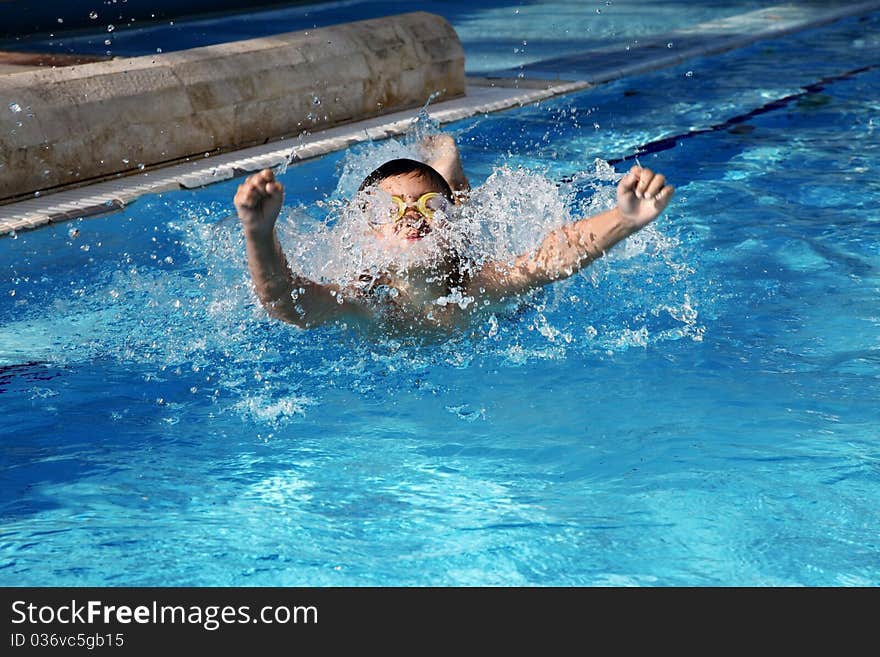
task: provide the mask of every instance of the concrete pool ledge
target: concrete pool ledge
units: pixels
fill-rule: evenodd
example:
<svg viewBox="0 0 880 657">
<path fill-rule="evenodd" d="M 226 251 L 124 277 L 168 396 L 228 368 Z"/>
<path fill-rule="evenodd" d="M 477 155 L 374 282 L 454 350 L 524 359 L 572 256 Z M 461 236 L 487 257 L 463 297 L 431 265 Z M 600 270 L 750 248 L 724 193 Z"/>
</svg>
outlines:
<svg viewBox="0 0 880 657">
<path fill-rule="evenodd" d="M 697 57 L 717 54 L 747 46 L 757 41 L 776 38 L 798 31 L 821 26 L 847 17 L 861 15 L 880 9 L 880 0 L 868 0 L 841 7 L 825 7 L 802 3 L 792 3 L 770 7 L 699 24 L 664 34 L 650 35 L 632 42 L 530 63 L 493 74 L 493 78 L 523 76 L 547 79 L 566 77 L 585 81 L 595 85 L 680 64 Z"/>
<path fill-rule="evenodd" d="M 0 199 L 8 199 L 128 172 L 196 155 L 250 146 L 422 105 L 432 93 L 451 99 L 465 94 L 464 53 L 454 28 L 443 18 L 423 11 L 161 54 L 0 75 Z"/>
</svg>

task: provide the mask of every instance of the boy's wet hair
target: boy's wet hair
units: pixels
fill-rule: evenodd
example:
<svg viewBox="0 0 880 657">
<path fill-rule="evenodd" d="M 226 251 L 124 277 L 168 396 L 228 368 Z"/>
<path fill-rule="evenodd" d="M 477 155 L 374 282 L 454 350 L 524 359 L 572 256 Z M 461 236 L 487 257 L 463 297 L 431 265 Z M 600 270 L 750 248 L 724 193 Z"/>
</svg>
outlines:
<svg viewBox="0 0 880 657">
<path fill-rule="evenodd" d="M 389 160 L 370 173 L 361 184 L 358 191 L 362 191 L 367 188 L 375 185 L 387 178 L 403 174 L 418 173 L 430 180 L 450 201 L 454 201 L 453 192 L 446 180 L 438 171 L 426 163 L 406 158 Z"/>
</svg>

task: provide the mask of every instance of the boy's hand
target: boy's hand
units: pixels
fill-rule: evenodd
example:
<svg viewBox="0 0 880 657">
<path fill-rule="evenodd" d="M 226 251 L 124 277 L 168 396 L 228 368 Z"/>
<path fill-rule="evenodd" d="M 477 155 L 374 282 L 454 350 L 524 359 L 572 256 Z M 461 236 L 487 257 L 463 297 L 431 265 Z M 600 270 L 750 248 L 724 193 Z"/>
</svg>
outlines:
<svg viewBox="0 0 880 657">
<path fill-rule="evenodd" d="M 620 181 L 617 189 L 618 205 L 623 219 L 633 231 L 639 230 L 657 218 L 667 206 L 674 193 L 674 187 L 666 184 L 666 180 L 663 175 L 635 165 Z"/>
<path fill-rule="evenodd" d="M 271 233 L 273 229 L 281 208 L 284 196 L 284 186 L 276 180 L 271 169 L 265 169 L 249 178 L 240 185 L 234 198 L 234 203 L 243 226 L 247 230 L 259 233 Z"/>
</svg>

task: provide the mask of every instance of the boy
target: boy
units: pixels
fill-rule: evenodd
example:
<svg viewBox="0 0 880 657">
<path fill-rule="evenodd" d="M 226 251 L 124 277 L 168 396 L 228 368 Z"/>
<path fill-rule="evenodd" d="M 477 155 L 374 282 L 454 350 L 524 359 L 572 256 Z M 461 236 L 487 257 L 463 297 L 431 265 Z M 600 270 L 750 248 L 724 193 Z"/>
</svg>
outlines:
<svg viewBox="0 0 880 657">
<path fill-rule="evenodd" d="M 441 239 L 436 242 L 439 252 L 430 265 L 418 262 L 406 269 L 383 272 L 378 276 L 366 276 L 348 285 L 318 283 L 296 274 L 290 268 L 274 230 L 283 200 L 283 188 L 269 168 L 248 178 L 238 189 L 234 201 L 245 237 L 249 268 L 258 297 L 270 316 L 304 328 L 343 318 L 374 318 L 378 313 L 410 329 L 428 326 L 453 326 L 465 319 L 469 303 L 448 303 L 446 299 L 498 301 L 573 275 L 619 242 L 656 219 L 667 206 L 674 192 L 662 175 L 636 165 L 618 182 L 616 208 L 552 230 L 534 252 L 522 254 L 511 262 L 488 261 L 481 264 L 466 262 L 457 251 Z M 366 178 L 359 193 L 364 213 L 376 239 L 388 250 L 405 256 L 433 232 L 442 233 L 445 217 L 453 205 L 465 201 L 470 188 L 462 168 L 458 148 L 447 134 L 426 139 L 430 164 L 404 159 L 385 163 Z M 377 300 L 377 284 L 395 293 Z"/>
</svg>

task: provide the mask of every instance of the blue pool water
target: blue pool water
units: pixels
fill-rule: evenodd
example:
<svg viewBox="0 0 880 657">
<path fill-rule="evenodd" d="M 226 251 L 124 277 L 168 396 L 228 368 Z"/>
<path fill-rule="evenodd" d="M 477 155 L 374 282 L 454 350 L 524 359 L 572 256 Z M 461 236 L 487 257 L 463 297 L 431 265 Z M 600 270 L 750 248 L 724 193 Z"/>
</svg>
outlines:
<svg viewBox="0 0 880 657">
<path fill-rule="evenodd" d="M 634 44 L 643 36 L 677 29 L 765 7 L 768 3 L 761 0 L 702 0 L 698 3 L 645 2 L 641 0 L 550 0 L 516 3 L 505 0 L 485 0 L 477 4 L 468 0 L 428 0 L 404 6 L 398 2 L 383 0 L 342 0 L 333 2 L 302 3 L 286 7 L 257 7 L 247 12 L 185 17 L 153 21 L 132 21 L 126 7 L 99 7 L 89 29 L 23 36 L 0 40 L 0 50 L 16 50 L 121 56 L 137 56 L 214 44 L 397 14 L 403 11 L 425 11 L 443 16 L 451 22 L 463 44 L 468 74 L 478 74 L 513 68 L 544 59 L 625 42 Z"/>
<path fill-rule="evenodd" d="M 594 161 L 633 157 L 664 172 L 678 187 L 676 200 L 660 220 L 587 270 L 440 341 L 370 337 L 332 326 L 305 332 L 267 320 L 251 294 L 230 200 L 238 181 L 143 198 L 117 215 L 58 225 L 0 240 L 0 584 L 15 585 L 876 585 L 880 583 L 880 203 L 878 111 L 878 14 L 527 107 L 451 124 L 473 182 L 523 202 L 550 187 L 574 213 L 614 188 L 607 169 Z M 319 201 L 334 190 L 338 172 L 390 146 L 379 143 L 291 167 L 283 176 L 291 206 Z M 304 232 L 319 219 L 294 212 L 291 219 Z"/>
</svg>

